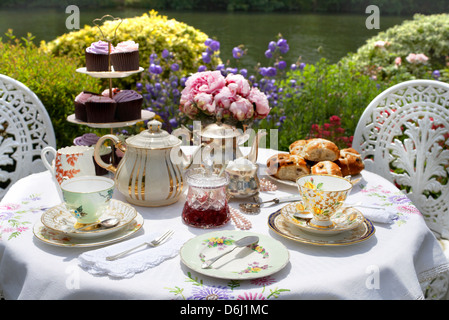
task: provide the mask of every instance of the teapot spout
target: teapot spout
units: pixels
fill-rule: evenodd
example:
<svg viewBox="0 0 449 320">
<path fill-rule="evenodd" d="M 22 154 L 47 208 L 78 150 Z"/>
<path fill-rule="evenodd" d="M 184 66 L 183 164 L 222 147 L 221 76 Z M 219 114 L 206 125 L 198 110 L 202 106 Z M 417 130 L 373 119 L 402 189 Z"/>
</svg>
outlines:
<svg viewBox="0 0 449 320">
<path fill-rule="evenodd" d="M 244 157 L 253 163 L 257 163 L 259 144 L 260 146 L 260 139 L 268 134 L 267 133 L 264 129 L 264 131 L 259 131 L 256 136 L 250 150 L 249 154 Z"/>
</svg>

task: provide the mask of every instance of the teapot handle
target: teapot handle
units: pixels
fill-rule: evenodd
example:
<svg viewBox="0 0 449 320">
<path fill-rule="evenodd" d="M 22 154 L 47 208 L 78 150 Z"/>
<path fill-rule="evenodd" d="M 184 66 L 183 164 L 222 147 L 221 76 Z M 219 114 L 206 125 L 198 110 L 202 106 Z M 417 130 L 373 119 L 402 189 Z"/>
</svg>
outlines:
<svg viewBox="0 0 449 320">
<path fill-rule="evenodd" d="M 95 146 L 94 153 L 94 158 L 98 165 L 103 168 L 113 173 L 117 172 L 117 167 L 112 164 L 108 164 L 103 161 L 100 156 L 100 149 L 104 142 L 109 139 L 113 142 L 115 147 L 119 148 L 122 152 L 126 152 L 126 148 L 122 145 L 120 141 L 116 136 L 110 134 L 100 137 Z"/>
</svg>

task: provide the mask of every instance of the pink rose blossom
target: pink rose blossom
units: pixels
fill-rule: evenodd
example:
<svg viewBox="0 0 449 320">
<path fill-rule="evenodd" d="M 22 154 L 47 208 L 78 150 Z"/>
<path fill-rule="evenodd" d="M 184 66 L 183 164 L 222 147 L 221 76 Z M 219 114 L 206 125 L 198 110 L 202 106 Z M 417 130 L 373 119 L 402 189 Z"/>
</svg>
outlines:
<svg viewBox="0 0 449 320">
<path fill-rule="evenodd" d="M 237 100 L 237 96 L 236 96 L 235 92 L 231 91 L 231 89 L 227 87 L 223 87 L 220 91 L 215 97 L 215 101 L 218 106 L 225 109 L 229 109 L 231 103 Z"/>
<path fill-rule="evenodd" d="M 180 111 L 187 115 L 188 117 L 192 119 L 197 115 L 199 111 L 191 101 L 186 101 L 185 103 L 180 105 Z"/>
<path fill-rule="evenodd" d="M 248 100 L 242 97 L 239 97 L 236 101 L 232 102 L 229 108 L 229 110 L 237 120 L 242 121 L 244 120 L 252 117 L 254 113 L 254 109 L 252 103 Z"/>
<path fill-rule="evenodd" d="M 420 54 L 410 53 L 406 58 L 407 61 L 412 64 L 416 64 L 423 63 L 423 64 L 427 62 L 429 58 L 425 55 L 424 54 Z"/>
<path fill-rule="evenodd" d="M 187 101 L 192 101 L 195 96 L 200 93 L 205 93 L 214 95 L 220 91 L 226 84 L 225 78 L 223 76 L 220 71 L 206 71 L 200 72 L 194 74 L 187 79 L 185 86 L 181 93 L 181 104 Z"/>
<path fill-rule="evenodd" d="M 181 96 L 179 110 L 193 120 L 199 113 L 204 113 L 208 116 L 215 116 L 218 118 L 226 118 L 231 116 L 237 120 L 242 121 L 254 119 L 261 119 L 266 117 L 270 111 L 267 96 L 256 88 L 251 88 L 250 84 L 241 74 L 230 74 L 225 78 L 220 71 L 206 71 L 196 73 L 187 79 L 185 88 L 181 91 Z"/>
<path fill-rule="evenodd" d="M 250 102 L 255 104 L 256 108 L 255 109 L 256 118 L 260 119 L 266 117 L 270 111 L 268 100 L 265 94 L 261 92 L 258 88 L 253 87 L 250 92 L 248 98 Z"/>
<path fill-rule="evenodd" d="M 242 75 L 238 74 L 234 74 L 230 73 L 226 78 L 227 87 L 236 94 L 246 98 L 250 92 L 250 87 L 249 83 Z"/>
<path fill-rule="evenodd" d="M 202 110 L 212 114 L 215 112 L 215 104 L 214 97 L 210 94 L 204 93 L 200 93 L 195 96 L 193 100 L 197 107 Z"/>
<path fill-rule="evenodd" d="M 402 60 L 401 57 L 396 57 L 395 60 L 395 65 L 398 66 L 402 64 Z"/>
</svg>

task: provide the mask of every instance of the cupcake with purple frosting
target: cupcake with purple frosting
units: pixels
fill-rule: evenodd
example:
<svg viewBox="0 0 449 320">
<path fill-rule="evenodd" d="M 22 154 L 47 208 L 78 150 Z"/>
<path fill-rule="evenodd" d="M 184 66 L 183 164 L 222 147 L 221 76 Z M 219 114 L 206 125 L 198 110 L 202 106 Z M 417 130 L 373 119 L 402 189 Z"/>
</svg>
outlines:
<svg viewBox="0 0 449 320">
<path fill-rule="evenodd" d="M 87 71 L 109 71 L 109 46 L 108 42 L 102 41 L 101 40 L 93 43 L 85 50 L 86 68 Z M 111 43 L 111 55 L 114 51 L 114 48 Z"/>
<path fill-rule="evenodd" d="M 143 99 L 142 95 L 133 90 L 121 90 L 112 98 L 117 102 L 116 109 L 116 120 L 120 122 L 121 121 L 129 121 L 139 119 L 141 118 L 141 114 Z"/>
<path fill-rule="evenodd" d="M 94 147 L 99 139 L 97 135 L 93 133 L 86 133 L 81 136 L 77 137 L 73 140 L 74 145 L 79 146 L 85 146 Z M 102 145 L 99 152 L 100 156 L 105 163 L 111 163 L 111 157 L 112 153 L 111 148 L 104 145 Z M 108 173 L 108 171 L 98 165 L 93 156 L 93 163 L 94 161 L 96 175 L 104 175 Z"/>
<path fill-rule="evenodd" d="M 124 41 L 117 44 L 114 51 L 111 55 L 111 61 L 115 71 L 134 71 L 139 69 L 139 44 L 131 40 L 127 41 Z"/>
<path fill-rule="evenodd" d="M 86 100 L 85 106 L 86 104 L 87 122 L 92 123 L 108 123 L 115 122 L 116 102 L 111 98 L 100 95 L 95 95 Z"/>
<path fill-rule="evenodd" d="M 85 104 L 88 99 L 94 95 L 93 93 L 85 92 L 83 91 L 75 97 L 74 101 L 75 111 L 75 118 L 78 120 L 86 122 L 87 120 L 87 115 L 86 108 Z"/>
</svg>

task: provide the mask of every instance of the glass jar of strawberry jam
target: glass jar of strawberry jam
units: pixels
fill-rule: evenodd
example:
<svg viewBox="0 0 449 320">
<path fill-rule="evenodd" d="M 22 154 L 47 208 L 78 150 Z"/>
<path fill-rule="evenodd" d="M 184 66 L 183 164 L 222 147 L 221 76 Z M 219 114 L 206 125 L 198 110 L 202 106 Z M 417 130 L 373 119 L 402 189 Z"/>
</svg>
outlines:
<svg viewBox="0 0 449 320">
<path fill-rule="evenodd" d="M 229 182 L 226 172 L 221 175 L 214 173 L 207 173 L 203 170 L 189 170 L 186 174 L 186 178 L 189 185 L 186 201 L 183 209 L 182 216 L 184 223 L 190 226 L 201 228 L 211 228 L 223 226 L 230 221 L 230 212 L 227 200 L 226 187 Z"/>
</svg>

